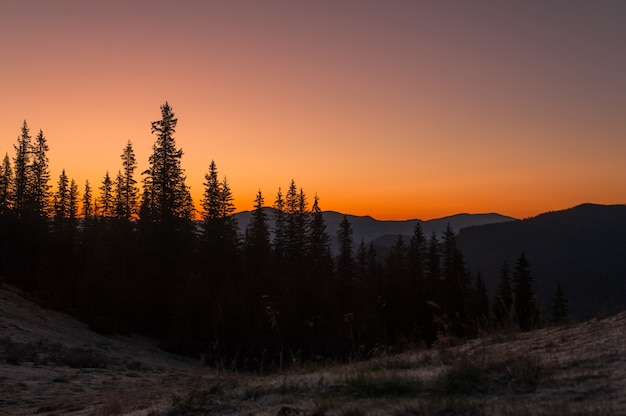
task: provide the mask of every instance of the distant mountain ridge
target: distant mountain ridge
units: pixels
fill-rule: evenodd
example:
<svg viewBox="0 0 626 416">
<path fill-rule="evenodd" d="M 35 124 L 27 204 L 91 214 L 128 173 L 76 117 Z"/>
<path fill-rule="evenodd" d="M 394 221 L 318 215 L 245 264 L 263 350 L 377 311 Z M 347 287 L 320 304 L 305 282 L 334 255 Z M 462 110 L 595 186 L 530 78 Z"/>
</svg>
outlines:
<svg viewBox="0 0 626 416">
<path fill-rule="evenodd" d="M 477 214 L 470 214 L 464 213 L 425 221 L 417 219 L 405 220 L 377 220 L 370 216 L 359 216 L 344 214 L 334 211 L 323 211 L 323 216 L 326 223 L 328 233 L 331 238 L 334 250 L 337 232 L 344 215 L 348 216 L 353 232 L 353 241 L 356 248 L 362 240 L 367 244 L 373 241 L 375 245 L 387 246 L 385 241 L 389 240 L 393 242 L 401 235 L 405 238 L 409 238 L 413 233 L 415 225 L 419 222 L 425 235 L 429 236 L 433 231 L 438 234 L 442 232 L 448 224 L 456 232 L 465 227 L 519 220 L 495 213 Z M 245 236 L 245 229 L 250 221 L 251 211 L 246 211 L 235 214 L 241 234 Z M 265 207 L 269 224 L 273 227 L 272 207 Z"/>
</svg>

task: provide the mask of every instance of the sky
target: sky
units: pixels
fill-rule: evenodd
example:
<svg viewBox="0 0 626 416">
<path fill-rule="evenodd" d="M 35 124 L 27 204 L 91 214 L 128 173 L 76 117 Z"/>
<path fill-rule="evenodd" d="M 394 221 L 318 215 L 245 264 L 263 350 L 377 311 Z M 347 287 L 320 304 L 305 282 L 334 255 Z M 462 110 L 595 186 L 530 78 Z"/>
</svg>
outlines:
<svg viewBox="0 0 626 416">
<path fill-rule="evenodd" d="M 459 213 L 497 213 L 523 218 L 588 202 L 609 204 L 626 202 L 626 1 L 483 1 L 327 0 L 305 1 L 277 0 L 204 1 L 118 0 L 0 0 L 0 154 L 11 156 L 24 119 L 34 135 L 42 129 L 48 141 L 51 172 L 54 186 L 62 169 L 82 187 L 86 179 L 96 188 L 108 170 L 113 177 L 121 167 L 120 154 L 130 139 L 138 160 L 138 173 L 146 169 L 154 138 L 149 123 L 160 118 L 160 106 L 167 100 L 178 118 L 175 142 L 184 151 L 182 162 L 195 203 L 199 203 L 211 159 L 230 184 L 238 211 L 251 209 L 259 188 L 268 206 L 294 179 L 311 201 L 317 192 L 322 209 L 386 219 L 431 219 Z"/>
</svg>

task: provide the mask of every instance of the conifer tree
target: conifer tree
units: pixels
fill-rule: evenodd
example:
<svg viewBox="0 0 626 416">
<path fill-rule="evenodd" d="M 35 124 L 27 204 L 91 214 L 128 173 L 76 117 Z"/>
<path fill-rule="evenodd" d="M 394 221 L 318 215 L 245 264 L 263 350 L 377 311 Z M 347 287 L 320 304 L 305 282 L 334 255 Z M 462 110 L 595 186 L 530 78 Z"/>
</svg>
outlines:
<svg viewBox="0 0 626 416">
<path fill-rule="evenodd" d="M 508 263 L 505 261 L 501 267 L 499 281 L 494 295 L 493 306 L 493 312 L 494 318 L 498 324 L 507 324 L 511 322 L 511 313 L 513 305 L 513 298 L 510 281 L 510 273 Z"/>
<path fill-rule="evenodd" d="M 307 253 L 309 268 L 314 275 L 327 277 L 332 273 L 333 263 L 330 247 L 330 237 L 327 232 L 326 225 L 322 212 L 319 206 L 319 197 L 315 193 L 313 204 L 311 210 L 310 230 Z"/>
<path fill-rule="evenodd" d="M 449 223 L 443 233 L 443 240 L 441 245 L 442 255 L 442 302 L 444 309 L 452 329 L 457 336 L 462 335 L 467 323 L 467 300 L 470 294 L 470 279 L 464 263 L 463 256 L 457 245 L 456 236 Z"/>
<path fill-rule="evenodd" d="M 54 213 L 55 225 L 63 224 L 64 220 L 69 219 L 70 211 L 70 192 L 69 181 L 64 169 L 63 169 L 61 175 L 60 173 L 59 180 L 57 186 L 57 191 L 54 196 Z"/>
<path fill-rule="evenodd" d="M 339 252 L 337 258 L 337 273 L 341 281 L 350 283 L 351 279 L 354 266 L 354 261 L 352 251 L 353 240 L 352 237 L 353 231 L 347 215 L 344 215 L 337 231 L 337 235 L 339 246 Z"/>
<path fill-rule="evenodd" d="M 259 190 L 254 201 L 254 208 L 251 213 L 251 218 L 246 230 L 245 249 L 248 266 L 250 270 L 260 271 L 269 269 L 271 253 L 270 233 L 267 221 L 267 215 L 263 208 L 264 200 L 261 190 Z"/>
<path fill-rule="evenodd" d="M 513 281 L 514 285 L 513 292 L 513 297 L 514 309 L 517 321 L 521 330 L 526 331 L 532 329 L 538 324 L 539 318 L 539 310 L 532 286 L 533 280 L 529 268 L 529 264 L 523 252 L 516 263 L 513 275 Z"/>
<path fill-rule="evenodd" d="M 89 220 L 93 218 L 94 214 L 93 200 L 91 188 L 88 179 L 85 182 L 84 192 L 82 202 L 82 210 L 81 214 L 84 219 Z"/>
<path fill-rule="evenodd" d="M 127 220 L 131 220 L 135 218 L 138 213 L 138 200 L 139 190 L 137 186 L 137 182 L 134 177 L 134 174 L 137 164 L 132 144 L 129 140 L 121 155 L 123 169 L 120 174 L 119 193 L 118 217 Z"/>
<path fill-rule="evenodd" d="M 555 290 L 551 300 L 550 314 L 553 323 L 557 324 L 561 324 L 567 322 L 568 318 L 569 310 L 569 303 L 567 298 L 561 286 L 560 282 L 557 282 Z"/>
<path fill-rule="evenodd" d="M 174 136 L 177 120 L 167 101 L 161 108 L 161 119 L 156 121 L 152 122 L 152 133 L 156 135 L 156 140 L 153 146 L 153 152 L 149 159 L 149 167 L 144 173 L 146 177 L 142 205 L 143 214 L 150 217 L 142 219 L 158 222 L 170 223 L 177 220 L 183 220 L 190 221 L 193 214 L 193 206 L 189 190 L 185 183 L 184 171 L 181 166 L 182 150 L 177 148 Z"/>
<path fill-rule="evenodd" d="M 113 186 L 113 183 L 107 170 L 100 188 L 100 195 L 98 199 L 98 204 L 99 210 L 98 215 L 105 218 L 109 218 L 113 216 L 114 212 L 115 204 L 115 198 Z"/>
<path fill-rule="evenodd" d="M 281 188 L 279 186 L 273 206 L 274 222 L 274 231 L 273 246 L 276 265 L 279 269 L 283 267 L 286 245 L 286 235 L 285 202 Z"/>
<path fill-rule="evenodd" d="M 237 225 L 235 219 L 232 215 L 235 209 L 232 195 L 226 177 L 221 183 L 218 179 L 218 173 L 216 165 L 212 160 L 208 171 L 205 175 L 204 194 L 201 202 L 202 210 L 202 222 L 203 236 L 207 258 L 212 267 L 222 268 L 232 266 L 238 247 Z"/>
<path fill-rule="evenodd" d="M 14 147 L 16 154 L 14 160 L 14 202 L 15 212 L 18 219 L 22 219 L 27 209 L 28 193 L 32 186 L 32 168 L 31 163 L 32 157 L 31 138 L 26 120 L 24 120 L 21 130 L 21 134 L 18 138 L 17 143 Z"/>
<path fill-rule="evenodd" d="M 426 300 L 432 303 L 440 302 L 438 295 L 439 282 L 441 278 L 440 253 L 440 246 L 435 231 L 433 230 L 427 244 L 426 251 L 425 278 L 425 294 L 428 298 Z"/>
<path fill-rule="evenodd" d="M 413 234 L 409 243 L 407 257 L 407 265 L 411 280 L 416 284 L 420 286 L 423 284 L 426 252 L 426 240 L 419 222 L 417 222 L 414 228 Z"/>
<path fill-rule="evenodd" d="M 50 212 L 50 187 L 49 183 L 50 179 L 49 164 L 47 154 L 49 148 L 45 137 L 41 129 L 35 138 L 32 151 L 33 156 L 32 165 L 32 189 L 30 198 L 32 201 L 31 207 L 36 217 L 47 218 Z"/>
<path fill-rule="evenodd" d="M 68 198 L 68 218 L 71 223 L 75 223 L 78 216 L 79 208 L 79 197 L 78 186 L 72 177 L 70 181 L 69 191 Z"/>
<path fill-rule="evenodd" d="M 472 287 L 470 303 L 470 310 L 472 317 L 476 320 L 478 325 L 483 325 L 487 323 L 489 316 L 489 299 L 484 281 L 480 272 L 477 273 L 474 281 Z"/>
<path fill-rule="evenodd" d="M 285 196 L 286 230 L 285 229 L 286 258 L 288 269 L 293 273 L 301 271 L 304 264 L 305 250 L 308 233 L 307 208 L 307 200 L 303 190 L 298 191 L 294 180 L 292 180 Z"/>
<path fill-rule="evenodd" d="M 8 154 L 6 154 L 0 167 L 0 217 L 8 214 L 11 210 L 13 206 L 13 172 Z"/>
</svg>

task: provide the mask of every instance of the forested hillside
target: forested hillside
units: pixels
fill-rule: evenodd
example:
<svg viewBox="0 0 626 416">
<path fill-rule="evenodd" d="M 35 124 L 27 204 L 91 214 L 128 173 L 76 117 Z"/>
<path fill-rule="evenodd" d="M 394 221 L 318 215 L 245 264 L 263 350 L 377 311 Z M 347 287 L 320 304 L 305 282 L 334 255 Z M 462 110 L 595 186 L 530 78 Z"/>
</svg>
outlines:
<svg viewBox="0 0 626 416">
<path fill-rule="evenodd" d="M 106 173 L 98 186 L 86 182 L 82 191 L 64 169 L 53 187 L 47 160 L 48 143 L 42 131 L 33 139 L 25 120 L 11 158 L 6 154 L 0 172 L 0 275 L 9 282 L 29 291 L 45 305 L 71 312 L 100 332 L 143 333 L 158 339 L 164 347 L 180 353 L 205 355 L 211 361 L 256 368 L 281 367 L 289 362 L 324 357 L 336 359 L 361 358 L 380 351 L 394 351 L 415 345 L 429 345 L 439 337 L 472 337 L 480 331 L 502 326 L 517 326 L 526 331 L 547 322 L 567 320 L 567 301 L 563 296 L 557 297 L 551 313 L 541 316 L 534 293 L 532 269 L 534 252 L 547 247 L 519 248 L 517 253 L 506 251 L 498 261 L 510 259 L 510 273 L 505 273 L 491 303 L 479 268 L 469 268 L 450 223 L 439 233 L 433 229 L 427 234 L 417 220 L 409 237 L 398 236 L 386 253 L 378 253 L 375 246 L 355 239 L 353 227 L 347 215 L 333 215 L 336 231 L 331 235 L 317 195 L 311 199 L 293 180 L 268 202 L 260 189 L 254 199 L 255 206 L 244 229 L 239 229 L 230 185 L 211 160 L 198 212 L 192 200 L 181 161 L 183 154 L 175 140 L 177 118 L 167 102 L 161 108 L 161 117 L 150 125 L 155 138 L 147 169 L 137 179 L 135 154 L 130 140 L 122 148 L 121 165 Z M 565 293 L 570 290 L 563 278 Z M 330 247 L 336 238 L 336 250 Z"/>
<path fill-rule="evenodd" d="M 537 294 L 544 307 L 548 306 L 558 281 L 563 287 L 570 301 L 572 316 L 577 319 L 585 319 L 626 309 L 626 205 L 607 206 L 590 204 L 585 204 L 566 210 L 548 213 L 520 221 L 466 228 L 459 232 L 459 245 L 465 256 L 468 265 L 473 270 L 481 272 L 488 288 L 492 290 L 496 287 L 499 273 L 504 261 L 512 265 L 520 252 L 524 252 L 529 260 Z"/>
</svg>

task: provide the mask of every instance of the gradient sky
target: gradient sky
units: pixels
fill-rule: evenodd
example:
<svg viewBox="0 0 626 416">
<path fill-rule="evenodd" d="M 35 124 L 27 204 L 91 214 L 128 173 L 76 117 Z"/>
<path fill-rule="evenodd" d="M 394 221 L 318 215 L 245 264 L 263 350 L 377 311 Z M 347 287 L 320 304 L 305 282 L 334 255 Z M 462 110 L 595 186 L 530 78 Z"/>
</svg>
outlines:
<svg viewBox="0 0 626 416">
<path fill-rule="evenodd" d="M 311 199 L 317 191 L 322 209 L 386 219 L 433 218 L 464 212 L 497 212 L 519 218 L 585 203 L 625 203 L 626 195 L 626 1 L 404 1 L 396 0 L 236 1 L 0 0 L 0 152 L 14 156 L 13 147 L 25 118 L 33 136 L 42 128 L 47 138 L 54 186 L 63 167 L 82 189 L 86 178 L 97 188 L 108 169 L 113 177 L 121 167 L 120 155 L 128 139 L 133 143 L 140 171 L 145 170 L 153 141 L 149 123 L 160 118 L 160 107 L 167 99 L 179 119 L 176 140 L 184 152 L 182 161 L 195 202 L 200 200 L 203 179 L 212 158 L 231 185 L 238 210 L 249 209 L 259 187 L 270 205 L 279 186 L 287 188 L 292 177 Z"/>
</svg>

